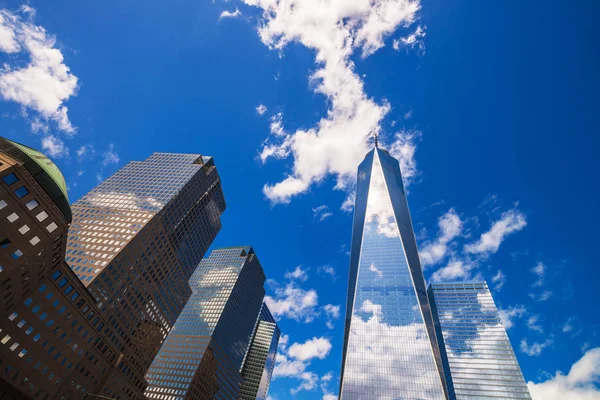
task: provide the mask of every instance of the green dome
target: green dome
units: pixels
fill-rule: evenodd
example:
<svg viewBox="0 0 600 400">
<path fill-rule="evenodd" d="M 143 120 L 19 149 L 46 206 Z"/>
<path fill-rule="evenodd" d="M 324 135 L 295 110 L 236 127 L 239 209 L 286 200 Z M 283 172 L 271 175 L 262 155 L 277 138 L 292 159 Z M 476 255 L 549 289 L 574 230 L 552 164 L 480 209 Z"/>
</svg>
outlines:
<svg viewBox="0 0 600 400">
<path fill-rule="evenodd" d="M 0 137 L 0 151 L 5 153 L 21 162 L 23 166 L 37 182 L 63 214 L 66 220 L 70 223 L 72 219 L 71 209 L 69 203 L 66 183 L 64 177 L 58 167 L 47 157 L 42 153 L 29 147 L 4 138 Z"/>
</svg>

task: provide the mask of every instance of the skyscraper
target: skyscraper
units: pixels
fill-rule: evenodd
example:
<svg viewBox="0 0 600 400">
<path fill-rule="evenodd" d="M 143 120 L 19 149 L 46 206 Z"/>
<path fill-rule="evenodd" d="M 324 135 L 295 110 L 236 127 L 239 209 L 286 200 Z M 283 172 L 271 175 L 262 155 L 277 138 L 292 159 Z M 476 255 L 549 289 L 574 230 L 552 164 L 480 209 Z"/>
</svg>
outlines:
<svg viewBox="0 0 600 400">
<path fill-rule="evenodd" d="M 265 292 L 263 286 L 265 277 L 261 264 L 250 246 L 217 249 L 213 251 L 209 258 L 202 260 L 190 280 L 193 293 L 161 348 L 146 376 L 149 385 L 145 393 L 149 399 L 181 400 L 186 399 L 211 399 L 234 400 L 238 399 L 242 378 L 241 371 L 261 308 Z"/>
<path fill-rule="evenodd" d="M 280 336 L 280 331 L 267 305 L 263 303 L 255 328 L 255 331 L 242 368 L 242 383 L 239 400 L 266 400 L 271 378 L 276 359 L 277 349 Z"/>
<path fill-rule="evenodd" d="M 103 182 L 73 205 L 73 220 L 69 232 L 66 261 L 94 296 L 115 333 L 111 337 L 112 343 L 124 353 L 119 367 L 123 372 L 135 374 L 135 379 L 142 380 L 153 359 L 191 294 L 188 280 L 220 229 L 220 216 L 225 207 L 221 184 L 213 159 L 196 154 L 177 154 L 155 153 L 143 162 L 131 162 Z"/>
<path fill-rule="evenodd" d="M 531 399 L 529 392 L 513 350 L 487 285 L 485 282 L 462 282 L 458 283 L 436 283 L 429 286 L 428 293 L 432 307 L 436 330 L 441 351 L 450 400 L 489 399 Z"/>
<path fill-rule="evenodd" d="M 356 201 L 354 215 L 342 366 L 340 385 L 340 400 L 403 399 L 445 399 L 441 360 L 406 197 L 398 161 L 387 152 L 376 147 L 368 153 L 358 169 Z"/>
<path fill-rule="evenodd" d="M 54 163 L 38 151 L 0 137 L 0 289 L 0 396 L 3 400 L 44 399 L 81 399 L 84 394 L 101 392 L 117 399 L 143 399 L 144 382 L 130 374 L 129 364 L 120 358 L 120 350 L 108 339 L 115 334 L 106 317 L 100 313 L 96 301 L 64 261 L 67 230 L 71 214 L 64 177 Z M 116 368 L 120 362 L 124 368 Z"/>
</svg>

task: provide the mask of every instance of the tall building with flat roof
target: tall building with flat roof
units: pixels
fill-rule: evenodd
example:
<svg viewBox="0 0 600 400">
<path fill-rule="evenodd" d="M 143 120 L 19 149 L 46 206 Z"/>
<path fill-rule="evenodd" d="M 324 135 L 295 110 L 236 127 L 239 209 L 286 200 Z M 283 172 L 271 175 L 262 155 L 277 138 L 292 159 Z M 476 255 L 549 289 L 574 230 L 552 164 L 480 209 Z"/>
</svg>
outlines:
<svg viewBox="0 0 600 400">
<path fill-rule="evenodd" d="M 358 169 L 357 188 L 352 237 L 341 376 L 340 383 L 340 400 L 446 399 L 441 360 L 409 210 L 398 161 L 385 151 L 376 147 L 368 153 Z"/>
<path fill-rule="evenodd" d="M 74 272 L 93 295 L 114 332 L 110 341 L 124 353 L 118 367 L 143 381 L 144 375 L 186 303 L 191 293 L 188 281 L 194 270 L 221 228 L 220 217 L 226 206 L 213 158 L 194 154 L 155 153 L 145 160 L 131 162 L 96 187 L 73 205 L 73 218 L 67 243 L 66 260 Z"/>
<path fill-rule="evenodd" d="M 242 376 L 243 382 L 241 387 L 239 400 L 266 400 L 271 378 L 276 359 L 278 343 L 281 333 L 277 324 L 266 304 L 263 303 L 255 328 L 255 331 L 242 368 Z"/>
<path fill-rule="evenodd" d="M 81 399 L 85 394 L 98 393 L 106 386 L 111 387 L 105 394 L 117 399 L 142 399 L 145 383 L 129 372 L 130 365 L 121 359 L 121 350 L 108 339 L 115 334 L 107 318 L 100 313 L 97 302 L 65 262 L 64 258 L 68 225 L 71 220 L 71 213 L 64 179 L 56 165 L 43 154 L 28 147 L 0 137 L 0 386 L 0 396 L 3 400 L 46 399 Z M 116 368 L 122 361 L 125 369 Z"/>
<path fill-rule="evenodd" d="M 428 293 L 431 304 L 441 351 L 450 400 L 501 399 L 531 399 L 518 362 L 486 282 L 459 282 L 457 283 L 434 283 L 429 286 Z"/>
<path fill-rule="evenodd" d="M 146 376 L 149 385 L 145 393 L 146 398 L 171 400 L 206 399 L 236 400 L 239 395 L 242 378 L 241 370 L 249 347 L 265 293 L 263 286 L 265 277 L 262 267 L 253 249 L 249 246 L 215 249 L 209 257 L 201 261 L 190 280 L 193 293 L 161 348 Z"/>
</svg>

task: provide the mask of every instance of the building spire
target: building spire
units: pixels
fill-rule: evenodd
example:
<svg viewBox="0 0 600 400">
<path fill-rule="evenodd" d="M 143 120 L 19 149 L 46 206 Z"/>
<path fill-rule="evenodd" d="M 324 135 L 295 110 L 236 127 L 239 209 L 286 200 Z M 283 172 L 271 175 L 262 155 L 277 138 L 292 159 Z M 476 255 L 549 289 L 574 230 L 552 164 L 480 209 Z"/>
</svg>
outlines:
<svg viewBox="0 0 600 400">
<path fill-rule="evenodd" d="M 376 132 L 374 135 L 374 143 L 376 148 L 378 148 L 378 135 Z"/>
</svg>

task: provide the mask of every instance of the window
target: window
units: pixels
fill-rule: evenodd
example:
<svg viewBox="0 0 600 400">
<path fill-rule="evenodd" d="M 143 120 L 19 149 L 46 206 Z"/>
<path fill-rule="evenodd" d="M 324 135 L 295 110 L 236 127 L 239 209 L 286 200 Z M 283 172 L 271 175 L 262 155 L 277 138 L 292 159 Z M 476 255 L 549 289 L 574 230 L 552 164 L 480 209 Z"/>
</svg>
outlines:
<svg viewBox="0 0 600 400">
<path fill-rule="evenodd" d="M 31 245 L 35 246 L 36 244 L 40 242 L 40 239 L 36 236 L 34 237 L 30 240 Z"/>
<path fill-rule="evenodd" d="M 36 217 L 40 222 L 44 221 L 47 217 L 48 219 L 48 215 L 45 211 L 41 211 Z"/>
<path fill-rule="evenodd" d="M 61 272 L 59 270 L 55 270 L 57 271 L 54 271 L 54 274 L 53 272 L 51 276 L 55 281 L 59 276 L 60 278 Z"/>
<path fill-rule="evenodd" d="M 0 200 L 0 210 L 6 207 L 7 205 L 7 204 L 4 200 Z"/>
<path fill-rule="evenodd" d="M 4 248 L 8 247 L 11 243 L 11 241 L 7 238 L 6 238 L 1 241 L 0 242 L 0 248 Z"/>
<path fill-rule="evenodd" d="M 15 174 L 14 173 L 10 173 L 2 178 L 5 183 L 6 184 L 10 186 L 11 185 L 19 180 Z"/>
<path fill-rule="evenodd" d="M 64 287 L 67 282 L 67 280 L 68 279 L 64 278 L 59 282 L 58 286 L 61 288 Z"/>
<path fill-rule="evenodd" d="M 27 225 L 23 225 L 20 229 L 19 227 L 19 231 L 22 235 L 23 234 L 27 233 L 30 229 Z"/>
<path fill-rule="evenodd" d="M 37 200 L 35 199 L 33 199 L 31 200 L 25 204 L 28 209 L 29 210 L 31 211 L 32 210 L 39 206 L 39 204 Z"/>
<path fill-rule="evenodd" d="M 8 221 L 12 223 L 18 219 L 20 217 L 15 213 L 13 213 L 8 216 L 7 217 Z"/>
<path fill-rule="evenodd" d="M 22 198 L 28 194 L 29 194 L 29 190 L 24 186 L 21 186 L 21 187 L 14 191 L 15 195 L 19 198 Z"/>
<path fill-rule="evenodd" d="M 18 249 L 10 256 L 15 260 L 16 260 L 20 258 L 23 254 L 24 253 L 20 250 Z"/>
<path fill-rule="evenodd" d="M 58 227 L 58 225 L 54 222 L 53 222 L 47 226 L 46 229 L 51 233 L 55 231 Z"/>
</svg>

